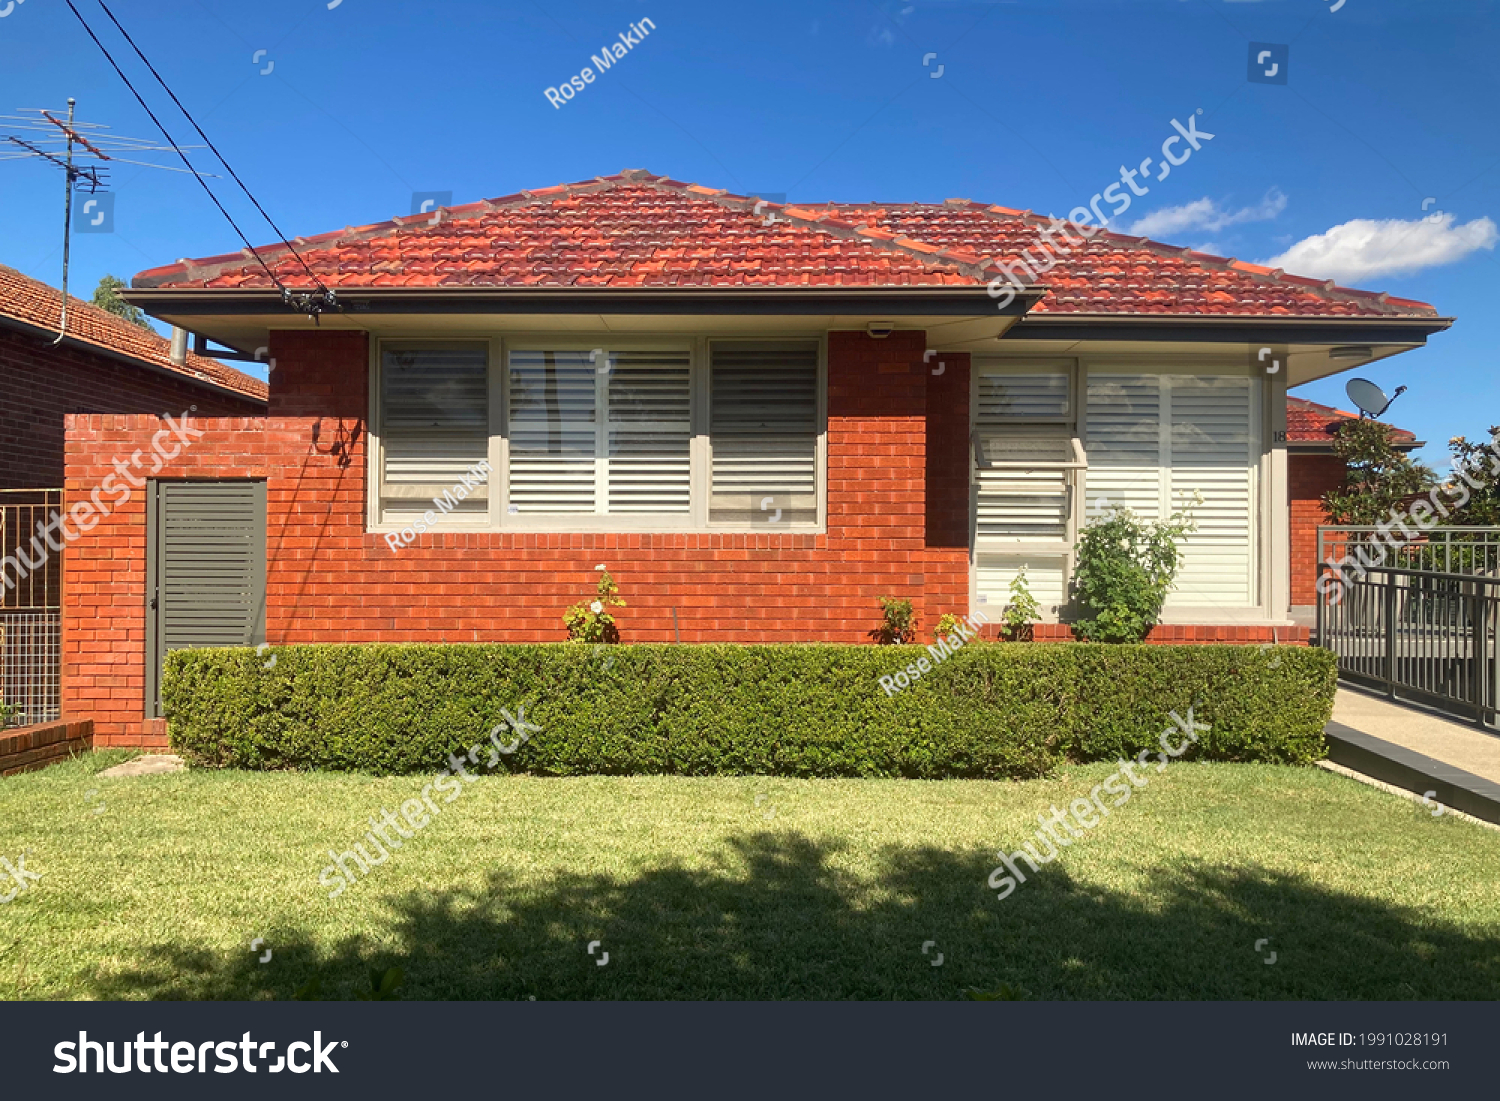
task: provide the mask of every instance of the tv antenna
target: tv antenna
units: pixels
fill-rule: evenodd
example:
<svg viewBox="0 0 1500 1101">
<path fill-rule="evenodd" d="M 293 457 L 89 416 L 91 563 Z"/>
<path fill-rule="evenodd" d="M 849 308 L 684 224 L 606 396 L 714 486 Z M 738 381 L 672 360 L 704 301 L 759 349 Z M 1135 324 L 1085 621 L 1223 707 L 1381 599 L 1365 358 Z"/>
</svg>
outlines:
<svg viewBox="0 0 1500 1101">
<path fill-rule="evenodd" d="M 91 195 L 107 187 L 111 162 L 204 176 L 213 175 L 173 166 L 156 164 L 136 157 L 159 152 L 176 151 L 173 146 L 111 133 L 107 125 L 76 121 L 74 97 L 68 98 L 65 120 L 62 112 L 43 109 L 24 109 L 22 115 L 0 115 L 16 133 L 0 133 L 0 160 L 41 160 L 64 170 L 65 186 L 61 313 L 58 337 L 51 343 L 59 345 L 67 331 L 68 287 L 73 194 L 86 186 Z"/>
</svg>

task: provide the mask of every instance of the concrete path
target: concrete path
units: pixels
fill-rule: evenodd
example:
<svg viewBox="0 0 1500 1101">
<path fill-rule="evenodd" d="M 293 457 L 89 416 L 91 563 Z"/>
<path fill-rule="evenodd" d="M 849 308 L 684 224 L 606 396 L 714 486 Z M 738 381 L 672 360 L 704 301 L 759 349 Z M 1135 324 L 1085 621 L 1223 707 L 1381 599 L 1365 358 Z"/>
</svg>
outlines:
<svg viewBox="0 0 1500 1101">
<path fill-rule="evenodd" d="M 1484 823 L 1500 824 L 1500 737 L 1411 705 L 1397 703 L 1343 685 L 1337 691 L 1333 719 L 1324 730 L 1330 752 L 1323 766 L 1384 787 L 1388 785 L 1419 796 L 1438 815 L 1451 811 Z"/>
<path fill-rule="evenodd" d="M 1333 716 L 1335 722 L 1496 783 L 1500 783 L 1500 735 L 1488 734 L 1473 725 L 1442 717 L 1414 706 L 1396 703 L 1340 684 L 1337 692 Z"/>
<path fill-rule="evenodd" d="M 152 754 L 134 758 L 124 763 L 102 771 L 98 775 L 105 778 L 127 777 L 175 772 L 187 768 L 181 756 L 169 754 Z"/>
</svg>

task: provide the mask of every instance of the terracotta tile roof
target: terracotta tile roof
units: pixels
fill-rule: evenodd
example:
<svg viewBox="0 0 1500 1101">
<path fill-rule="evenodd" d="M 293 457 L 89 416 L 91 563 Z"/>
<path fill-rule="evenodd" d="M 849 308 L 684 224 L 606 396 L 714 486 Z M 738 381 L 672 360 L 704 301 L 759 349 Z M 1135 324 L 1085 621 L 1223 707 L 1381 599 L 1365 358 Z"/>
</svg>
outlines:
<svg viewBox="0 0 1500 1101">
<path fill-rule="evenodd" d="M 189 352 L 184 366 L 173 364 L 170 358 L 170 341 L 70 295 L 67 324 L 68 339 L 96 346 L 181 375 L 193 382 L 210 382 L 263 402 L 268 399 L 267 383 L 213 360 Z M 59 290 L 0 264 L 0 315 L 56 332 L 60 318 L 62 296 Z"/>
<path fill-rule="evenodd" d="M 293 241 L 305 262 L 328 287 L 649 287 L 974 286 L 980 279 L 976 257 L 949 256 L 927 243 L 892 241 L 888 233 L 866 238 L 855 226 L 825 213 L 789 220 L 783 207 L 643 174 L 631 174 L 533 191 L 439 211 L 418 215 Z M 243 254 L 192 261 L 141 273 L 133 280 L 136 287 L 270 288 L 274 284 L 263 269 Z M 285 245 L 261 251 L 284 284 L 307 288 L 307 273 Z"/>
<path fill-rule="evenodd" d="M 259 250 L 285 285 L 305 290 L 310 283 L 292 247 L 328 287 L 754 287 L 978 285 L 999 275 L 998 263 L 1022 258 L 1023 249 L 1037 250 L 1046 217 L 959 199 L 940 204 L 775 204 L 628 169 L 619 175 L 546 188 L 273 245 Z M 1254 265 L 1104 232 L 1074 251 L 1036 281 L 1049 289 L 1035 313 L 1077 314 L 1329 317 L 1360 316 L 1437 316 L 1427 304 L 1293 276 Z M 272 288 L 274 283 L 247 252 L 190 260 L 138 274 L 133 286 L 184 288 Z"/>
<path fill-rule="evenodd" d="M 1056 265 L 1037 279 L 1049 289 L 1031 314 L 1155 314 L 1231 316 L 1437 316 L 1431 304 L 1336 286 L 1332 281 L 1300 277 L 1261 266 L 1103 230 L 1084 243 L 1073 229 L 1064 243 L 1071 254 L 1056 257 Z M 1018 262 L 1047 262 L 1038 231 L 1052 224 L 1047 216 L 952 198 L 941 204 L 818 204 L 812 210 L 834 212 L 846 220 L 881 228 L 948 249 L 978 254 L 998 263 Z"/>
<path fill-rule="evenodd" d="M 1343 422 L 1358 419 L 1358 414 L 1345 411 L 1289 395 L 1287 399 L 1287 442 L 1312 442 L 1330 444 L 1332 435 Z M 1418 445 L 1415 434 L 1407 430 L 1390 426 L 1392 430 L 1392 441 L 1397 447 Z"/>
</svg>

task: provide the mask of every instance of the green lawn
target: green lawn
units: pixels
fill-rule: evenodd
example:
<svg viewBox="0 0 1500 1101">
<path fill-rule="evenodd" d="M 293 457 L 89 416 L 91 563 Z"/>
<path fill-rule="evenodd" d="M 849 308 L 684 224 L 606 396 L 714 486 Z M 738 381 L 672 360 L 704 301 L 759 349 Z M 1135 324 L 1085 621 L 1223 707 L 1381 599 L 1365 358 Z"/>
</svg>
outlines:
<svg viewBox="0 0 1500 1101">
<path fill-rule="evenodd" d="M 1113 766 L 1071 766 L 1052 779 L 1021 783 L 651 777 L 481 778 L 381 866 L 333 901 L 317 879 L 329 856 L 361 839 L 369 816 L 419 794 L 422 778 L 216 771 L 103 781 L 94 773 L 126 756 L 114 751 L 0 782 L 0 854 L 43 877 L 0 911 L 0 998 L 286 998 L 316 975 L 324 997 L 348 998 L 369 984 L 369 968 L 402 967 L 401 998 L 886 998 L 955 999 L 967 987 L 1018 986 L 1035 998 L 1491 999 L 1500 996 L 1500 835 L 1313 768 L 1177 763 L 1003 902 L 985 885 L 1002 844 L 1009 852 L 1031 837 L 1037 814 L 1086 794 Z M 262 965 L 249 945 L 262 936 L 274 957 Z M 599 967 L 584 949 L 596 939 L 610 961 Z"/>
</svg>

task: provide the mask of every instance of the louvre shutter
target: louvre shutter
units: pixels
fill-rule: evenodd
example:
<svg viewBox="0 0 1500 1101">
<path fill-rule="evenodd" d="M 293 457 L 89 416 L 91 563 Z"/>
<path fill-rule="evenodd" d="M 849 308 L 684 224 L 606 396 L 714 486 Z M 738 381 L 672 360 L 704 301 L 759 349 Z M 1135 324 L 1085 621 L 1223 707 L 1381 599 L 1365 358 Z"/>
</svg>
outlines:
<svg viewBox="0 0 1500 1101">
<path fill-rule="evenodd" d="M 1066 540 L 1071 506 L 1069 471 L 1060 465 L 1072 462 L 1071 429 L 1029 430 L 1018 427 L 1000 428 L 981 425 L 976 431 L 977 537 Z M 1032 463 L 1038 464 L 1031 468 L 991 466 L 995 463 Z"/>
<path fill-rule="evenodd" d="M 381 389 L 381 521 L 387 523 L 405 523 L 433 508 L 432 500 L 458 484 L 468 470 L 488 456 L 488 357 L 485 345 L 385 345 L 382 350 Z M 454 512 L 482 518 L 487 512 L 488 487 L 481 484 Z"/>
<path fill-rule="evenodd" d="M 607 372 L 607 364 L 593 362 L 587 352 L 515 350 L 510 353 L 509 448 L 509 507 L 519 513 L 596 513 L 597 483 L 596 453 L 598 429 L 596 410 L 599 372 Z"/>
<path fill-rule="evenodd" d="M 1090 374 L 1087 390 L 1087 444 L 1088 467 L 1085 496 L 1091 514 L 1103 498 L 1106 508 L 1127 507 L 1149 522 L 1162 517 L 1163 445 L 1161 427 L 1163 400 L 1162 376 L 1142 375 Z"/>
<path fill-rule="evenodd" d="M 817 410 L 818 353 L 816 344 L 735 344 L 715 342 L 712 349 L 710 440 L 712 453 L 709 522 L 748 524 L 767 520 L 779 510 L 781 523 L 817 523 Z"/>
<path fill-rule="evenodd" d="M 167 652 L 184 648 L 255 645 L 263 638 L 265 613 L 265 482 L 225 481 L 221 482 L 156 482 L 154 542 L 154 652 L 152 700 L 157 701 L 161 660 Z"/>
<path fill-rule="evenodd" d="M 1209 377 L 1177 377 L 1172 380 L 1170 411 L 1170 498 L 1173 508 L 1190 508 L 1196 528 L 1183 541 L 1182 567 L 1170 602 L 1179 605 L 1246 606 L 1255 602 L 1255 490 L 1252 382 L 1249 378 Z M 1193 503 L 1195 492 L 1202 496 L 1202 503 Z"/>
<path fill-rule="evenodd" d="M 1180 569 L 1166 608 L 1253 606 L 1256 600 L 1256 471 L 1257 453 L 1254 383 L 1248 377 L 1096 374 L 1089 379 L 1087 499 L 1091 510 L 1101 496 L 1108 506 L 1126 506 L 1148 520 L 1164 519 L 1180 510 L 1190 510 L 1196 529 L 1183 537 Z"/>
<path fill-rule="evenodd" d="M 1070 417 L 1069 398 L 1069 375 L 1057 372 L 1029 374 L 995 372 L 979 374 L 976 419 L 981 422 L 1005 419 L 1036 418 L 1062 419 Z"/>
<path fill-rule="evenodd" d="M 689 354 L 685 351 L 613 353 L 607 377 L 607 472 L 608 513 L 689 513 L 691 485 L 691 395 Z"/>
</svg>

